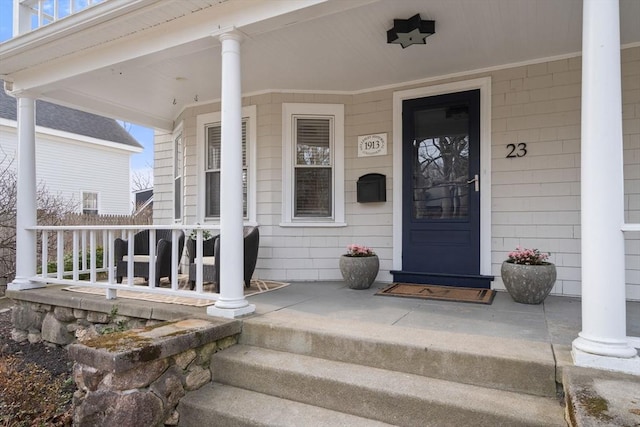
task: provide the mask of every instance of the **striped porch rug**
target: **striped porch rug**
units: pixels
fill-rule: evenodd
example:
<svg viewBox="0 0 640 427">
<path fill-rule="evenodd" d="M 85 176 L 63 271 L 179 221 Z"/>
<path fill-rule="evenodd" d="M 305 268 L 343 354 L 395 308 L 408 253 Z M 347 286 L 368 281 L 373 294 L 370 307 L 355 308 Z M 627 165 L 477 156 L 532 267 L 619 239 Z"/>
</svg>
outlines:
<svg viewBox="0 0 640 427">
<path fill-rule="evenodd" d="M 186 305 L 198 307 L 203 307 L 215 304 L 215 300 L 208 299 L 158 294 L 140 291 L 131 291 L 117 289 L 117 297 L 130 299 L 164 303 Z M 244 293 L 246 297 L 271 291 L 285 287 L 289 285 L 289 283 L 255 279 L 252 279 L 250 288 L 244 288 Z M 99 288 L 76 286 L 63 287 L 63 290 L 80 293 L 105 296 L 106 289 Z M 205 291 L 209 285 L 205 285 Z M 126 279 L 122 282 L 126 284 Z"/>
</svg>

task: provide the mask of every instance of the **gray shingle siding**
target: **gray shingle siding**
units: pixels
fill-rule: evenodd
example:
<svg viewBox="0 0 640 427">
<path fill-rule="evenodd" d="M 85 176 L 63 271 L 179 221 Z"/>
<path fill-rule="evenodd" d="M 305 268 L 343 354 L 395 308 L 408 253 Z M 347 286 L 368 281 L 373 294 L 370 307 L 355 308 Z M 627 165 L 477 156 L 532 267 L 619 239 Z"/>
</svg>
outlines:
<svg viewBox="0 0 640 427">
<path fill-rule="evenodd" d="M 134 147 L 142 147 L 138 141 L 113 119 L 54 104 L 44 101 L 36 100 L 36 124 L 43 127 L 118 143 Z M 0 118 L 16 121 L 17 111 L 17 103 L 16 99 L 6 94 L 3 88 L 3 83 L 0 79 Z"/>
</svg>

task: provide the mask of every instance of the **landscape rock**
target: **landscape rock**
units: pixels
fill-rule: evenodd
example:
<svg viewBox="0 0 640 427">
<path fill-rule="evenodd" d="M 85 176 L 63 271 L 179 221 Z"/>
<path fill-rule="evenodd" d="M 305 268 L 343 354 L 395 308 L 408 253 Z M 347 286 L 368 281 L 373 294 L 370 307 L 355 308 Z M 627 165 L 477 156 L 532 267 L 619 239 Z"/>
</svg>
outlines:
<svg viewBox="0 0 640 427">
<path fill-rule="evenodd" d="M 42 324 L 42 339 L 60 345 L 66 345 L 71 343 L 75 340 L 75 336 L 67 330 L 67 324 L 59 321 L 52 312 L 46 314 Z"/>
<path fill-rule="evenodd" d="M 158 359 L 121 373 L 110 373 L 105 376 L 100 387 L 101 388 L 107 388 L 117 390 L 126 390 L 146 387 L 159 378 L 169 365 L 168 359 Z"/>
<path fill-rule="evenodd" d="M 105 390 L 100 391 L 88 393 L 81 403 L 74 411 L 73 424 L 80 426 L 109 426 L 128 427 L 151 426 L 158 425 L 161 420 L 162 410 L 162 401 L 152 393 L 147 391 L 142 392 L 134 391 L 127 393 L 121 393 Z"/>
<path fill-rule="evenodd" d="M 55 307 L 53 312 L 56 319 L 62 322 L 70 322 L 75 320 L 76 319 L 73 313 L 73 309 L 66 307 L 62 307 L 59 306 Z"/>
<path fill-rule="evenodd" d="M 15 305 L 12 310 L 12 321 L 14 328 L 26 331 L 35 328 L 39 330 L 45 315 L 43 312 L 32 310 L 26 305 Z"/>
<path fill-rule="evenodd" d="M 194 366 L 186 376 L 185 379 L 185 383 L 186 389 L 190 391 L 195 390 L 201 387 L 207 383 L 211 380 L 211 373 L 209 369 L 206 369 L 199 366 Z"/>
<path fill-rule="evenodd" d="M 182 382 L 180 373 L 177 367 L 173 366 L 166 371 L 160 378 L 151 385 L 150 390 L 160 397 L 163 401 L 165 408 L 172 408 L 176 406 L 181 398 L 185 395 L 185 391 Z"/>
<path fill-rule="evenodd" d="M 186 369 L 191 362 L 196 358 L 196 351 L 192 349 L 188 350 L 179 354 L 174 357 L 176 365 L 182 369 Z"/>
<path fill-rule="evenodd" d="M 86 321 L 93 323 L 109 323 L 110 319 L 110 318 L 109 314 L 105 313 L 91 311 L 87 313 Z"/>
</svg>

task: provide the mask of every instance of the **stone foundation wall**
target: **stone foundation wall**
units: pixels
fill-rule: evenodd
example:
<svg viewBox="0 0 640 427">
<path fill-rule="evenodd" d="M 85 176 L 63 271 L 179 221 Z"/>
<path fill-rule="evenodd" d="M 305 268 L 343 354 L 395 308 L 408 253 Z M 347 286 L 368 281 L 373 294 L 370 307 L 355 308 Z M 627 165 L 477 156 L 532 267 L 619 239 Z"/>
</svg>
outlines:
<svg viewBox="0 0 640 427">
<path fill-rule="evenodd" d="M 12 333 L 12 339 L 19 342 L 27 340 L 32 343 L 44 341 L 58 345 L 65 346 L 79 340 L 83 340 L 102 335 L 108 333 L 158 324 L 160 320 L 142 319 L 118 315 L 117 307 L 113 308 L 110 313 L 99 312 L 26 301 L 15 300 L 12 315 L 13 328 Z"/>
<path fill-rule="evenodd" d="M 32 343 L 43 341 L 67 347 L 74 364 L 73 375 L 77 388 L 73 398 L 75 426 L 111 426 L 126 427 L 175 425 L 179 424 L 178 402 L 187 392 L 195 390 L 211 381 L 211 357 L 214 353 L 237 343 L 241 328 L 241 321 L 209 318 L 167 321 L 119 315 L 117 305 L 104 306 L 109 312 L 88 310 L 25 300 L 14 299 L 12 339 L 20 342 L 27 340 Z"/>
<path fill-rule="evenodd" d="M 74 380 L 78 388 L 74 395 L 74 425 L 85 426 L 169 426 L 178 425 L 180 417 L 177 408 L 179 401 L 189 391 L 196 390 L 211 381 L 210 361 L 214 353 L 237 343 L 237 336 L 232 336 L 194 348 L 187 349 L 172 356 L 139 363 L 130 369 L 113 372 L 107 369 L 76 362 L 74 366 Z"/>
</svg>

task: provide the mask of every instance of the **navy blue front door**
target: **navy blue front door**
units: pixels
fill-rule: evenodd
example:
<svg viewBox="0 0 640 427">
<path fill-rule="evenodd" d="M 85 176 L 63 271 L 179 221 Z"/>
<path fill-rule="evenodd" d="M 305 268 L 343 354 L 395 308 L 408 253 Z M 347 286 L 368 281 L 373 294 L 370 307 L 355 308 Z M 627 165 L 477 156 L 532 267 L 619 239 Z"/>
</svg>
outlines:
<svg viewBox="0 0 640 427">
<path fill-rule="evenodd" d="M 402 271 L 393 271 L 394 281 L 474 287 L 489 287 L 491 277 L 480 276 L 480 193 L 479 189 L 480 157 L 480 90 L 468 91 L 403 101 L 403 220 Z"/>
</svg>

